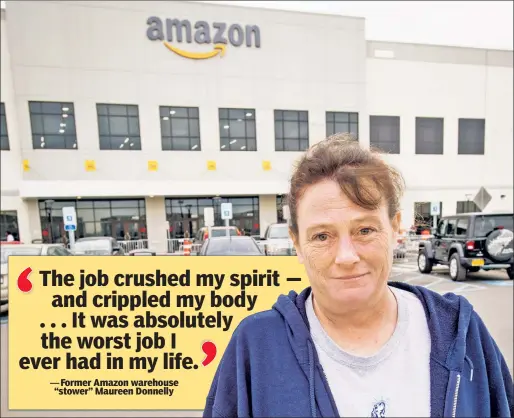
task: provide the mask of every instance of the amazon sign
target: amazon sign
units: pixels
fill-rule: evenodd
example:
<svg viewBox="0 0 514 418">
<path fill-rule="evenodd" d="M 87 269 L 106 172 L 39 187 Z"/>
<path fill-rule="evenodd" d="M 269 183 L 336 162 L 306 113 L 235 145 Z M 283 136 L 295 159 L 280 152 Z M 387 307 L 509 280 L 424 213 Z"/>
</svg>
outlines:
<svg viewBox="0 0 514 418">
<path fill-rule="evenodd" d="M 260 48 L 261 41 L 259 27 L 255 25 L 246 25 L 243 29 L 243 26 L 238 24 L 231 24 L 230 27 L 227 23 L 219 22 L 213 22 L 211 26 L 207 21 L 198 21 L 193 24 L 188 20 L 170 19 L 165 19 L 165 25 L 159 17 L 152 16 L 147 19 L 147 36 L 150 41 L 163 41 L 163 44 L 167 49 L 180 56 L 186 58 L 199 60 L 212 58 L 218 56 L 223 57 L 229 45 L 235 47 L 240 47 L 244 45 L 249 48 L 253 47 Z M 210 50 L 200 52 L 188 50 L 188 45 L 193 43 L 211 46 Z"/>
</svg>

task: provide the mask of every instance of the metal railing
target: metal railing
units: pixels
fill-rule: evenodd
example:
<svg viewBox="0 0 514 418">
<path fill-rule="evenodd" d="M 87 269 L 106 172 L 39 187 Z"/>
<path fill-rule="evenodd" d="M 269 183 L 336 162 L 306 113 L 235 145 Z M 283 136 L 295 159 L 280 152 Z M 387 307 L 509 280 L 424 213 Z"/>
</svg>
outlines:
<svg viewBox="0 0 514 418">
<path fill-rule="evenodd" d="M 148 249 L 148 240 L 146 239 L 142 239 L 138 240 L 128 240 L 118 241 L 118 242 L 123 249 L 127 252 L 138 249 Z"/>
<path fill-rule="evenodd" d="M 419 250 L 419 243 L 427 240 L 433 238 L 433 236 L 431 235 L 411 235 L 405 237 L 405 244 L 407 251 L 407 253 L 413 254 L 417 254 Z"/>
<path fill-rule="evenodd" d="M 168 253 L 177 254 L 183 254 L 184 248 L 183 249 L 184 238 L 176 238 L 172 239 L 168 239 L 167 242 L 167 249 Z M 191 255 L 196 255 L 199 251 L 201 247 L 201 244 L 195 243 L 194 242 L 191 246 Z M 190 242 L 193 239 L 189 239 Z"/>
<path fill-rule="evenodd" d="M 394 260 L 403 259 L 411 259 L 416 258 L 419 251 L 419 243 L 428 239 L 432 238 L 432 235 L 404 235 L 399 237 L 399 243 L 395 249 L 393 256 Z"/>
</svg>

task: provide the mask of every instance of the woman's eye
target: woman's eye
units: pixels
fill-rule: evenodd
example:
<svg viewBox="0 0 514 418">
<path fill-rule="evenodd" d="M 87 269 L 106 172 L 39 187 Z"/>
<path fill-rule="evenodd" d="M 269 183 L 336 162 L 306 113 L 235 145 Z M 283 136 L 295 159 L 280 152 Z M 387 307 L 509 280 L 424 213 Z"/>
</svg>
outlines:
<svg viewBox="0 0 514 418">
<path fill-rule="evenodd" d="M 317 234 L 314 238 L 320 241 L 326 241 L 324 240 L 328 239 L 328 235 L 326 234 Z"/>
</svg>

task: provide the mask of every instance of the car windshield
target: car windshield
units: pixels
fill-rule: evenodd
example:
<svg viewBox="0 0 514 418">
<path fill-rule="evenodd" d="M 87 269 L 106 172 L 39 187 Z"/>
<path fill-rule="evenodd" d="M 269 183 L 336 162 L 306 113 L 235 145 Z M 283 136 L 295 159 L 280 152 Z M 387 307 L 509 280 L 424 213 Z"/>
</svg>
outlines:
<svg viewBox="0 0 514 418">
<path fill-rule="evenodd" d="M 283 226 L 276 226 L 270 227 L 269 238 L 272 239 L 286 239 L 290 238 L 287 225 Z"/>
<path fill-rule="evenodd" d="M 507 229 L 511 231 L 513 230 L 513 215 L 483 215 L 475 217 L 475 237 L 484 237 L 488 236 L 491 232 L 497 229 Z"/>
<path fill-rule="evenodd" d="M 2 246 L 0 253 L 0 259 L 1 263 L 8 263 L 8 257 L 12 255 L 29 256 L 37 256 L 41 255 L 41 248 L 24 248 L 6 247 Z"/>
<path fill-rule="evenodd" d="M 207 248 L 206 254 L 215 256 L 216 255 L 262 255 L 258 247 L 252 239 L 235 239 L 231 240 L 225 239 L 221 239 L 219 240 L 212 240 L 209 244 Z"/>
<path fill-rule="evenodd" d="M 74 249 L 76 253 L 93 254 L 111 254 L 111 245 L 110 240 L 105 240 L 91 240 L 79 241 L 75 243 L 75 247 Z"/>
<path fill-rule="evenodd" d="M 227 229 L 225 228 L 223 229 L 212 229 L 212 237 L 222 237 L 227 235 Z M 232 228 L 229 228 L 229 232 L 230 236 L 237 236 L 237 232 L 236 229 Z"/>
</svg>

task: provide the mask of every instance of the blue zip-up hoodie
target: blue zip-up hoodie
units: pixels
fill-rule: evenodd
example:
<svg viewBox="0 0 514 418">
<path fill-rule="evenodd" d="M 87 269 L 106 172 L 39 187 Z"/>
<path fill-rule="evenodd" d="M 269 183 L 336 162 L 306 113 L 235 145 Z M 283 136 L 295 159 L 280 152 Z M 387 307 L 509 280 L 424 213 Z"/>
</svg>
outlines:
<svg viewBox="0 0 514 418">
<path fill-rule="evenodd" d="M 311 291 L 309 286 L 299 294 L 293 291 L 287 295 L 281 295 L 271 310 L 254 314 L 244 319 L 235 330 L 216 372 L 207 399 L 203 417 L 335 417 L 344 416 L 344 411 L 338 411 L 311 338 L 304 304 Z M 465 298 L 451 293 L 443 296 L 426 288 L 390 281 L 389 285 L 412 292 L 420 299 L 424 307 L 432 340 L 430 361 L 431 417 L 511 417 L 514 413 L 513 380 L 502 354 L 479 316 Z M 390 383 L 395 384 L 393 375 Z"/>
</svg>

